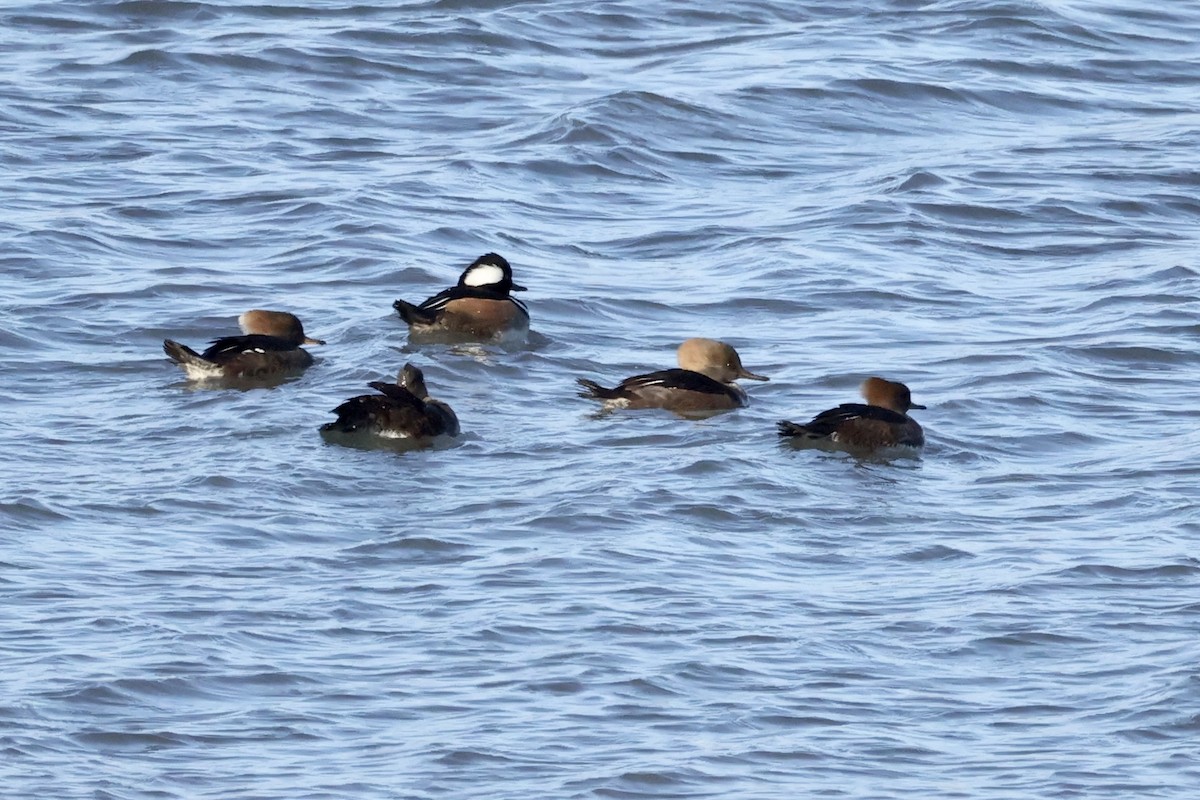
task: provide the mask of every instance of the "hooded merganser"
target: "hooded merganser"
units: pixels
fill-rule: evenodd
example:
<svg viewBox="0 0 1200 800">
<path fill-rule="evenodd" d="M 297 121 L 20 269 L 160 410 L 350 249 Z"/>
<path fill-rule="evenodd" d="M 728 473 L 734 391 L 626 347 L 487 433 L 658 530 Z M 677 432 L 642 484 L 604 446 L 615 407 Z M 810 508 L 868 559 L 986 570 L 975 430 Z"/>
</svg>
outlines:
<svg viewBox="0 0 1200 800">
<path fill-rule="evenodd" d="M 440 435 L 456 436 L 460 430 L 457 418 L 448 404 L 429 397 L 422 371 L 411 364 L 406 364 L 399 373 L 395 384 L 378 381 L 367 384 L 381 394 L 356 396 L 347 400 L 332 411 L 339 416 L 337 420 L 321 426 L 321 433 L 360 435 L 385 439 L 429 440 Z"/>
<path fill-rule="evenodd" d="M 416 305 L 397 299 L 392 305 L 410 328 L 410 334 L 430 336 L 445 335 L 455 339 L 478 340 L 498 339 L 512 334 L 523 335 L 528 331 L 529 317 L 526 305 L 510 295 L 511 291 L 526 291 L 525 287 L 513 283 L 511 265 L 498 254 L 488 253 L 476 259 L 462 274 L 457 284 Z"/>
<path fill-rule="evenodd" d="M 188 378 L 197 381 L 227 379 L 266 379 L 300 371 L 312 365 L 313 357 L 299 345 L 306 344 L 324 345 L 324 341 L 307 337 L 299 318 L 288 312 L 260 310 L 251 310 L 237 318 L 244 335 L 215 338 L 203 353 L 198 353 L 189 347 L 169 339 L 163 341 L 163 349 L 169 358 L 183 368 Z"/>
<path fill-rule="evenodd" d="M 819 445 L 833 445 L 838 448 L 854 452 L 864 452 L 893 447 L 921 448 L 925 442 L 922 427 L 906 413 L 911 409 L 926 409 L 924 405 L 913 404 L 907 385 L 872 376 L 862 383 L 861 392 L 867 403 L 847 403 L 823 412 L 806 424 L 782 421 L 777 424 L 780 436 L 795 437 L 797 441 Z"/>
<path fill-rule="evenodd" d="M 733 382 L 737 378 L 765 381 L 770 379 L 744 369 L 737 351 L 727 343 L 703 338 L 691 338 L 679 346 L 677 356 L 680 367 L 627 378 L 611 390 L 585 378 L 576 380 L 585 389 L 578 394 L 583 397 L 602 400 L 612 408 L 662 408 L 677 412 L 702 412 L 737 408 L 747 405 L 747 393 Z"/>
</svg>

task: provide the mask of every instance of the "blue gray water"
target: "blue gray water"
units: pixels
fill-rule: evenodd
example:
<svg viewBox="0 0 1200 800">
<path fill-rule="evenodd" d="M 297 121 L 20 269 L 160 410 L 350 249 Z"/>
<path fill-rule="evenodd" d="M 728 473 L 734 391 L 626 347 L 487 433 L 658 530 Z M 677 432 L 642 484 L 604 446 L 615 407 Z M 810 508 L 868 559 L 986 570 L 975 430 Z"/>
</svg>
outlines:
<svg viewBox="0 0 1200 800">
<path fill-rule="evenodd" d="M 6 2 L 0 15 L 0 593 L 0 797 L 9 798 L 957 798 L 1194 798 L 1200 782 L 1200 563 L 1197 559 L 1200 174 L 1200 7 L 1192 3 L 982 0 L 658 2 L 158 2 Z M 672 364 L 675 345 L 696 334 L 729 340 L 770 384 L 747 383 L 751 407 L 697 422 L 648 411 L 600 416 L 573 392 L 576 376 L 607 382 Z M 307 374 L 274 388 L 239 391 L 190 387 L 160 353 L 166 336 L 199 346 L 253 307 L 292 309 L 326 345 Z M 390 302 L 429 297 L 490 249 L 511 260 L 533 314 L 526 348 L 411 346 Z M 422 366 L 433 392 L 456 407 L 465 434 L 455 446 L 407 453 L 330 446 L 316 434 L 335 405 L 408 362 Z M 863 461 L 781 445 L 772 427 L 856 398 L 859 381 L 874 373 L 910 384 L 930 441 L 921 459 Z"/>
</svg>

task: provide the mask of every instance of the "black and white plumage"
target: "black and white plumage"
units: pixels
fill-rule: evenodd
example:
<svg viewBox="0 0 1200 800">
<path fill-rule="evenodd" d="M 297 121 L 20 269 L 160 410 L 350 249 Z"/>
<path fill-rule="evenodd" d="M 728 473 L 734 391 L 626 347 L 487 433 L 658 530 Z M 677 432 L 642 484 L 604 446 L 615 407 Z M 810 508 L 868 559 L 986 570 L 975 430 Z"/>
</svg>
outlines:
<svg viewBox="0 0 1200 800">
<path fill-rule="evenodd" d="M 292 313 L 257 309 L 242 314 L 238 319 L 244 335 L 227 336 L 211 340 L 210 346 L 201 353 L 170 339 L 164 340 L 163 349 L 167 356 L 182 368 L 189 379 L 197 381 L 270 379 L 301 371 L 312 365 L 313 357 L 300 346 L 306 344 L 324 345 L 324 341 L 307 337 L 299 319 Z"/>
<path fill-rule="evenodd" d="M 744 368 L 735 349 L 728 344 L 710 339 L 694 338 L 686 341 L 679 347 L 677 356 L 680 367 L 663 370 L 627 378 L 615 387 L 609 389 L 589 379 L 578 379 L 577 383 L 583 388 L 579 396 L 603 401 L 609 408 L 662 408 L 680 413 L 709 412 L 737 408 L 747 405 L 747 396 L 744 390 L 733 382 L 738 378 L 766 381 L 767 377 L 755 374 Z"/>
<path fill-rule="evenodd" d="M 425 443 L 439 436 L 456 436 L 460 431 L 458 419 L 448 404 L 429 396 L 422 371 L 411 364 L 405 364 L 394 383 L 378 381 L 367 384 L 379 394 L 354 396 L 333 410 L 338 419 L 320 427 L 321 433 L 363 441 L 373 439 L 396 440 L 411 440 L 417 443 Z"/>
<path fill-rule="evenodd" d="M 402 319 L 408 324 L 412 335 L 431 337 L 443 336 L 454 339 L 484 341 L 528 333 L 529 315 L 526 305 L 510 295 L 514 291 L 525 291 L 525 287 L 513 283 L 511 265 L 497 253 L 488 253 L 476 259 L 462 274 L 457 284 L 416 305 L 401 299 L 394 301 L 393 306 Z"/>
<path fill-rule="evenodd" d="M 924 444 L 924 432 L 920 425 L 906 413 L 911 409 L 925 409 L 923 405 L 914 404 L 911 399 L 911 392 L 904 384 L 875 377 L 865 380 L 860 390 L 868 403 L 846 403 L 820 413 L 809 422 L 804 424 L 781 420 L 777 426 L 779 434 L 799 443 L 831 447 L 857 453 L 868 453 L 888 448 L 920 449 Z"/>
</svg>

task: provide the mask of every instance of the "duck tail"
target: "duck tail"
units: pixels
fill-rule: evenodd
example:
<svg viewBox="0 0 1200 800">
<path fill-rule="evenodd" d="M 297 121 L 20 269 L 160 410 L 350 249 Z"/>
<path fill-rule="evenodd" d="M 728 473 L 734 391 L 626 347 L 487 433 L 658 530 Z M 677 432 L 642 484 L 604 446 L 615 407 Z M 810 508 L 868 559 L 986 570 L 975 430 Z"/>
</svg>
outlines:
<svg viewBox="0 0 1200 800">
<path fill-rule="evenodd" d="M 580 378 L 576 382 L 584 389 L 577 394 L 581 397 L 593 399 L 607 400 L 620 399 L 620 394 L 617 390 L 606 388 L 593 381 Z"/>
<path fill-rule="evenodd" d="M 320 425 L 321 432 L 332 432 L 349 434 L 355 432 L 369 424 L 370 420 L 369 410 L 364 407 L 363 397 L 355 397 L 345 401 L 332 411 L 338 418 L 334 421 Z"/>
<path fill-rule="evenodd" d="M 814 438 L 818 435 L 805 425 L 798 423 L 782 420 L 777 423 L 777 429 L 780 436 L 791 437 L 805 437 Z"/>
<path fill-rule="evenodd" d="M 186 366 L 190 364 L 197 367 L 212 366 L 190 347 L 168 339 L 163 342 L 163 349 L 166 355 L 175 363 Z"/>
<path fill-rule="evenodd" d="M 393 307 L 406 324 L 431 324 L 435 319 L 435 314 L 401 299 L 396 299 L 393 304 Z"/>
<path fill-rule="evenodd" d="M 359 427 L 351 421 L 340 417 L 335 421 L 326 423 L 321 425 L 319 431 L 326 433 L 342 433 L 347 434 L 354 433 Z"/>
</svg>

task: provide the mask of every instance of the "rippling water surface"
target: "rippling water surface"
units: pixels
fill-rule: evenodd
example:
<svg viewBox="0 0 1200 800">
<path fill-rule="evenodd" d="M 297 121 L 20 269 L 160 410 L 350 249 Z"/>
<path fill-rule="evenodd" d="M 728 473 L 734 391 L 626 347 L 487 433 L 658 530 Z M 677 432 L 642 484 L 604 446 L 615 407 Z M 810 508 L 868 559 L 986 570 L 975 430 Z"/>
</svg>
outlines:
<svg viewBox="0 0 1200 800">
<path fill-rule="evenodd" d="M 1196 411 L 1200 208 L 1200 11 L 1192 3 L 905 0 L 637 4 L 632 2 L 99 2 L 7 3 L 0 12 L 0 419 L 0 586 L 3 592 L 0 795 L 7 798 L 872 798 L 1193 797 L 1200 782 L 1200 582 Z M 697 422 L 650 411 L 600 415 L 572 387 L 672 365 L 677 343 L 696 334 L 728 340 L 769 384 L 750 383 L 751 407 Z M 199 346 L 251 307 L 290 308 L 327 344 L 302 378 L 255 390 L 195 388 L 160 353 L 165 336 Z M 429 297 L 490 249 L 506 255 L 527 292 L 534 328 L 527 347 L 412 345 L 390 302 Z M 464 436 L 450 447 L 408 453 L 329 446 L 316 433 L 335 405 L 412 360 L 463 421 Z M 866 461 L 781 445 L 772 427 L 848 400 L 872 373 L 908 382 L 930 441 L 922 458 Z"/>
</svg>

